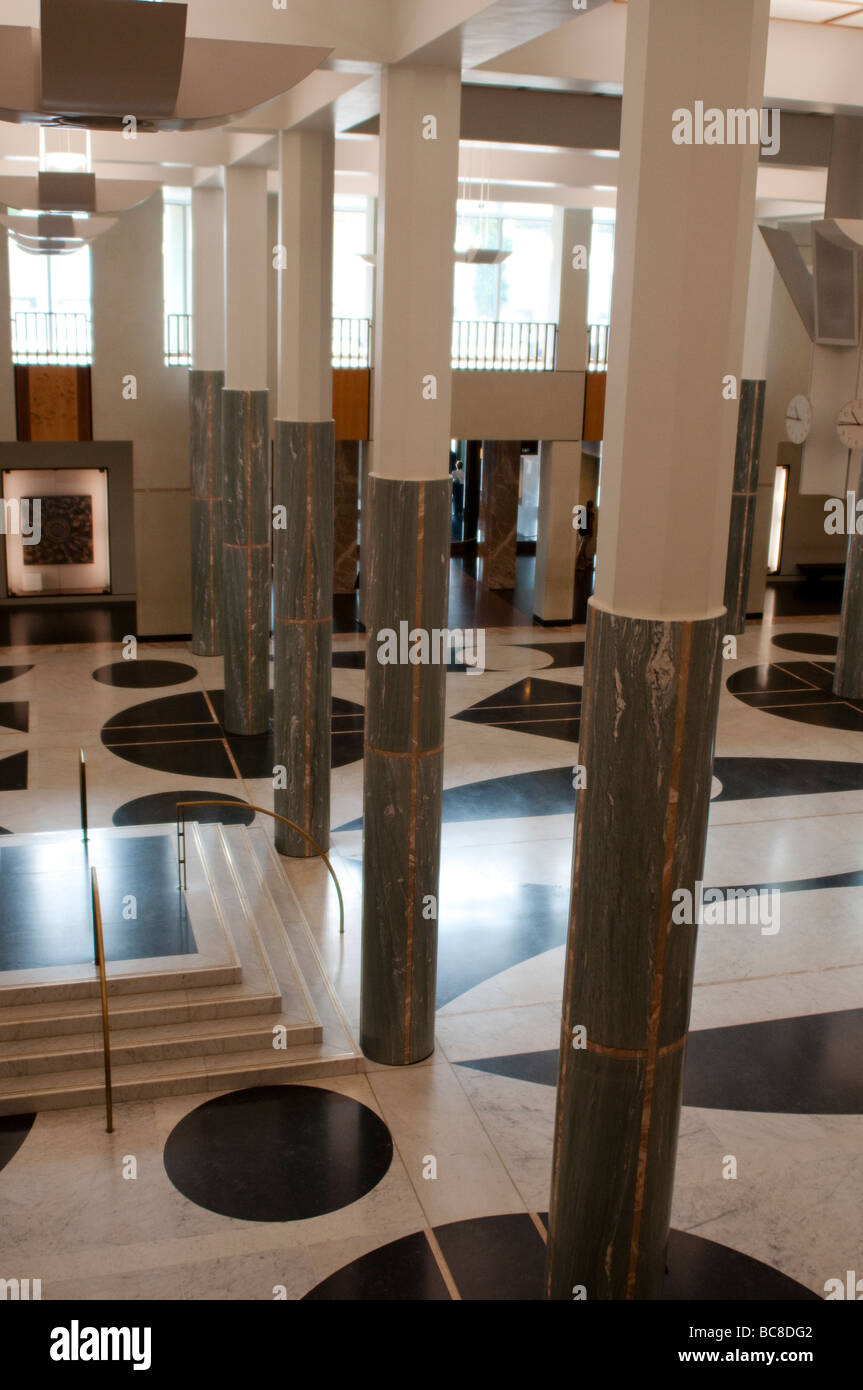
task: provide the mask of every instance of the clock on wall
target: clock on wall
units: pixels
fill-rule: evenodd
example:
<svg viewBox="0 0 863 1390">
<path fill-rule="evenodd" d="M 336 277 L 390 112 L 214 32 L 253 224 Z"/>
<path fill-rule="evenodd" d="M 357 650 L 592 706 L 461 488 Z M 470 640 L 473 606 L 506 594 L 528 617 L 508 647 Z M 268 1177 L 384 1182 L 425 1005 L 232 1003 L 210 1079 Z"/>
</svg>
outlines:
<svg viewBox="0 0 863 1390">
<path fill-rule="evenodd" d="M 837 431 L 842 444 L 850 450 L 858 450 L 863 449 L 863 399 L 857 398 L 845 404 L 839 412 L 837 419 Z"/>
<path fill-rule="evenodd" d="M 793 397 L 786 408 L 786 432 L 790 440 L 796 444 L 804 443 L 811 429 L 812 417 L 812 408 L 809 400 L 805 395 L 799 394 Z"/>
</svg>

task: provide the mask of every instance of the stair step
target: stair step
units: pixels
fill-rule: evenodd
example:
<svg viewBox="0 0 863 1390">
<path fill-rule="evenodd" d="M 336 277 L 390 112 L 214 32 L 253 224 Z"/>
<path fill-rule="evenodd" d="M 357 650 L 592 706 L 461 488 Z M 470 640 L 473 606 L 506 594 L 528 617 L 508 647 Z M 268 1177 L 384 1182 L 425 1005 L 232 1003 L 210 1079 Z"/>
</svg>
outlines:
<svg viewBox="0 0 863 1390">
<path fill-rule="evenodd" d="M 260 1052 L 240 1053 L 225 1059 L 205 1058 L 164 1061 L 157 1064 L 138 1064 L 119 1067 L 114 1077 L 113 1098 L 115 1103 L 179 1094 L 213 1093 L 251 1086 L 294 1082 L 307 1078 L 356 1072 L 358 1065 L 357 1054 L 329 1049 L 319 1043 L 309 1043 L 277 1053 L 273 1050 L 269 1059 L 263 1060 Z M 0 1097 L 0 1115 L 104 1104 L 104 1076 L 100 1066 L 73 1071 L 19 1078 Z"/>
<path fill-rule="evenodd" d="M 111 1059 L 114 1067 L 162 1060 L 244 1053 L 260 1049 L 265 1056 L 273 1047 L 275 1015 L 250 1016 L 241 1024 L 232 1019 L 127 1029 L 111 1039 Z M 7 1079 L 26 1077 L 48 1072 L 79 1070 L 102 1064 L 102 1037 L 100 1033 L 77 1034 L 67 1039 L 66 1043 L 39 1038 L 0 1045 L 0 1092 L 5 1091 Z M 321 1041 L 321 1027 L 306 1021 L 295 1023 L 280 1017 L 277 1022 L 284 1026 L 287 1047 Z"/>
<path fill-rule="evenodd" d="M 166 991 L 109 998 L 109 1016 L 111 1032 L 132 1028 L 182 1023 L 198 1020 L 237 1018 L 257 1014 L 279 1012 L 283 1002 L 276 987 L 262 992 L 251 990 L 241 983 L 186 991 Z M 101 1029 L 101 1007 L 98 999 L 91 1001 L 72 1000 L 57 1002 L 47 1011 L 45 1003 L 22 1004 L 0 1009 L 0 1045 L 15 1040 L 85 1033 Z"/>
<path fill-rule="evenodd" d="M 150 993 L 155 990 L 176 991 L 236 984 L 243 978 L 242 965 L 235 963 L 174 971 L 164 970 L 123 975 L 111 975 L 112 966 L 109 962 L 107 986 L 109 1000 Z M 95 974 L 90 979 L 46 981 L 32 984 L 21 984 L 0 988 L 0 1017 L 7 1009 L 30 1004 L 44 1004 L 54 1008 L 64 1002 L 98 999 L 100 992 L 99 981 Z"/>
</svg>

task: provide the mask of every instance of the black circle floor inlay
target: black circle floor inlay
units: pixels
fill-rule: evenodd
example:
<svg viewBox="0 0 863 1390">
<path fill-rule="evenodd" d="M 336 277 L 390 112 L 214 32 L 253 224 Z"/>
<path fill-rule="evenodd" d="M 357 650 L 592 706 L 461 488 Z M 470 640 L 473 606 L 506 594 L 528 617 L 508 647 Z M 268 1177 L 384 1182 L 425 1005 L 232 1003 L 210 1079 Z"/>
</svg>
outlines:
<svg viewBox="0 0 863 1390">
<path fill-rule="evenodd" d="M 125 688 L 151 688 L 181 684 L 197 676 L 197 669 L 185 663 L 159 660 L 122 660 L 99 668 L 92 673 L 93 679 L 103 684 Z"/>
<path fill-rule="evenodd" d="M 546 1246 L 532 1218 L 526 1213 L 472 1219 L 435 1227 L 433 1232 L 451 1280 L 463 1301 L 538 1301 L 544 1299 Z M 670 1232 L 663 1300 L 747 1300 L 818 1301 L 819 1295 L 768 1265 L 737 1250 L 693 1234 L 674 1230 Z M 344 1266 L 305 1294 L 305 1300 L 396 1300 L 441 1301 L 451 1298 L 437 1259 L 422 1230 L 378 1248 Z M 538 1217 L 547 1228 L 547 1215 L 542 1213 Z"/>
<path fill-rule="evenodd" d="M 36 1117 L 35 1112 L 23 1114 L 0 1116 L 0 1169 L 4 1168 L 22 1145 L 30 1132 Z"/>
<path fill-rule="evenodd" d="M 233 805 L 239 799 L 206 789 L 184 789 L 176 791 L 157 793 L 137 798 L 122 805 L 114 812 L 112 819 L 114 826 L 147 825 L 170 823 L 176 820 L 178 802 L 217 801 L 224 804 L 220 806 L 209 806 L 187 807 L 184 820 L 204 823 L 237 824 L 250 825 L 255 817 L 255 812 L 244 805 Z"/>
<path fill-rule="evenodd" d="M 773 645 L 782 649 L 807 654 L 834 656 L 837 651 L 838 640 L 835 636 L 819 633 L 804 633 L 782 634 L 771 638 Z"/>
<path fill-rule="evenodd" d="M 725 688 L 744 703 L 778 717 L 821 727 L 863 732 L 863 701 L 835 695 L 833 689 L 834 663 L 821 658 L 808 661 L 783 661 L 737 669 L 727 680 Z"/>
<path fill-rule="evenodd" d="M 204 1208 L 232 1218 L 251 1221 L 292 1221 L 316 1217 L 346 1207 L 371 1191 L 387 1173 L 393 1157 L 392 1139 L 384 1122 L 368 1107 L 335 1091 L 301 1085 L 253 1087 L 208 1101 L 185 1116 L 169 1135 L 164 1152 L 165 1169 L 173 1185 L 191 1201 Z"/>
</svg>

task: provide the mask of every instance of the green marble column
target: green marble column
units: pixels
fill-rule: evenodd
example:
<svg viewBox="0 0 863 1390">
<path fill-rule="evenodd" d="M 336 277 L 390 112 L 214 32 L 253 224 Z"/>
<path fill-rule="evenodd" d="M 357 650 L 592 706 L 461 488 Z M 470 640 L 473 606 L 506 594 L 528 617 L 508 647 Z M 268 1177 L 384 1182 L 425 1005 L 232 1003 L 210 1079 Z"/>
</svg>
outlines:
<svg viewBox="0 0 863 1390">
<path fill-rule="evenodd" d="M 224 384 L 224 373 L 219 371 L 189 370 L 190 441 L 190 489 L 192 613 L 192 633 L 191 650 L 198 655 L 213 656 L 222 653 L 222 601 L 221 394 Z"/>
<path fill-rule="evenodd" d="M 231 733 L 247 735 L 266 733 L 269 720 L 269 609 L 272 529 L 269 496 L 268 392 L 224 389 L 222 395 L 223 638 L 225 678 L 225 727 Z"/>
<path fill-rule="evenodd" d="M 359 550 L 358 544 L 359 484 L 363 444 L 358 441 L 343 441 L 335 442 L 335 466 L 333 588 L 336 593 L 353 595 L 356 591 Z"/>
<path fill-rule="evenodd" d="M 673 890 L 693 887 L 701 875 L 709 805 L 724 615 L 687 623 L 617 616 L 590 601 L 579 758 L 586 770 L 586 787 L 577 794 L 571 913 L 566 957 L 548 1255 L 548 1296 L 571 1301 L 579 1285 L 588 1300 L 660 1298 L 663 1285 L 680 1107 L 684 1041 L 688 1025 L 697 927 L 671 924 Z"/>
<path fill-rule="evenodd" d="M 360 1036 L 362 1049 L 370 1059 L 395 1066 L 421 1061 L 433 1051 L 437 947 L 437 902 L 440 857 L 446 664 L 382 663 L 378 658 L 388 632 L 399 633 L 399 623 L 407 623 L 407 633 L 447 628 L 451 485 L 448 478 L 429 481 L 391 479 L 371 474 L 367 482 L 371 524 L 363 530 L 363 554 L 368 586 L 364 796 L 363 933 Z"/>
<path fill-rule="evenodd" d="M 724 598 L 727 614 L 726 633 L 738 635 L 744 633 L 747 596 L 749 588 L 758 485 L 760 450 L 763 422 L 766 381 L 743 379 L 740 384 L 739 408 Z"/>
<path fill-rule="evenodd" d="M 299 825 L 325 850 L 329 846 L 331 742 L 331 658 L 333 571 L 334 424 L 275 421 L 273 504 L 285 509 L 286 526 L 274 525 L 274 764 L 285 769 L 286 786 L 275 785 L 274 810 Z M 313 848 L 296 832 L 276 822 L 275 844 L 280 853 L 299 858 L 316 854 Z"/>
<path fill-rule="evenodd" d="M 484 559 L 483 566 L 483 581 L 489 589 L 511 589 L 515 587 L 516 572 L 518 507 L 521 461 L 520 441 L 484 440 L 482 444 L 482 480 L 480 510 L 480 522 L 483 532 Z"/>
<path fill-rule="evenodd" d="M 858 700 L 863 699 L 863 536 L 854 533 L 849 534 L 846 555 L 846 564 L 833 690 L 836 694 Z M 862 462 L 856 493 L 858 499 L 863 497 L 863 464 Z"/>
</svg>

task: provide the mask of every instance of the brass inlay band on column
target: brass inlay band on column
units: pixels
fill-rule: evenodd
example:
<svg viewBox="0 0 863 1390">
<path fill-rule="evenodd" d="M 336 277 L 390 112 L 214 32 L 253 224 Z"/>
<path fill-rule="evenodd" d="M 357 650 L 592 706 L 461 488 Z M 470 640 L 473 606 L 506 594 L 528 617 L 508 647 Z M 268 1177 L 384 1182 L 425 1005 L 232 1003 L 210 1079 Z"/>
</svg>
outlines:
<svg viewBox="0 0 863 1390">
<path fill-rule="evenodd" d="M 649 1049 L 625 1049 L 612 1047 L 592 1042 L 588 1038 L 584 1049 L 571 1049 L 576 1050 L 585 1050 L 603 1056 L 625 1060 L 641 1060 L 649 1057 Z M 657 1049 L 655 1056 L 660 1057 L 670 1055 L 684 1047 L 687 1035 L 685 1034 L 678 1039 Z"/>
<path fill-rule="evenodd" d="M 431 757 L 444 751 L 444 745 L 442 744 L 432 749 L 409 752 L 380 749 L 367 745 L 364 751 L 366 754 L 370 753 L 379 756 L 415 760 Z"/>
<path fill-rule="evenodd" d="M 670 920 L 673 870 L 679 807 L 680 780 L 691 662 L 692 622 L 686 622 L 681 625 L 680 671 L 664 836 L 665 856 L 663 870 L 659 918 L 648 1024 L 646 1071 L 643 1094 L 640 1138 L 634 1197 L 634 1204 L 626 1298 L 633 1299 L 635 1295 L 637 1268 L 646 1183 L 646 1176 L 654 1091 L 664 983 L 664 963 Z"/>
<path fill-rule="evenodd" d="M 301 618 L 276 617 L 276 622 L 287 625 L 304 625 L 304 626 L 325 624 L 332 621 L 332 614 L 324 617 L 318 618 L 305 617 Z"/>
</svg>

